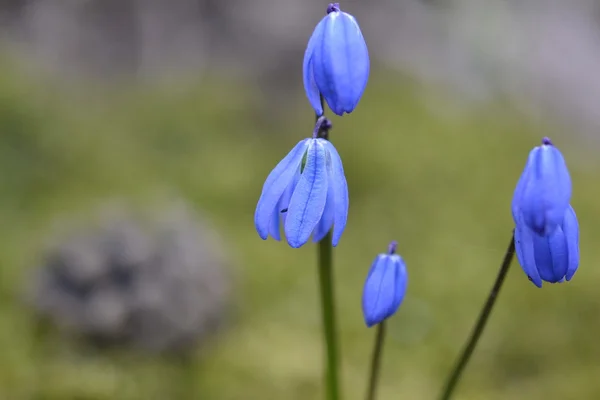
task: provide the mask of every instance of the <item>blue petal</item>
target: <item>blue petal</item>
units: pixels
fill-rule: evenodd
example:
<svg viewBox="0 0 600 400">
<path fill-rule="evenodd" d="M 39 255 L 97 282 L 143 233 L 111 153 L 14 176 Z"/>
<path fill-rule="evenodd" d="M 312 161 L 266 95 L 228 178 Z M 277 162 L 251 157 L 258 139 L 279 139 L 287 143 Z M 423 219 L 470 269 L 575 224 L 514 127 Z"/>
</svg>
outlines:
<svg viewBox="0 0 600 400">
<path fill-rule="evenodd" d="M 519 179 L 514 192 L 512 201 L 511 206 L 511 210 L 514 221 L 516 225 L 518 223 L 517 219 L 520 211 L 520 204 L 523 197 L 523 193 L 528 181 L 529 177 L 529 173 L 530 169 L 525 167 Z M 531 152 L 528 159 L 528 164 L 531 157 Z"/>
<path fill-rule="evenodd" d="M 348 188 L 341 159 L 337 151 L 331 142 L 325 141 L 325 148 L 327 149 L 331 163 L 330 167 L 328 167 L 329 173 L 329 184 L 334 193 L 335 200 L 334 215 L 334 227 L 332 239 L 332 244 L 334 247 L 338 244 L 346 225 L 348 215 L 349 201 Z"/>
<path fill-rule="evenodd" d="M 301 161 L 311 139 L 305 139 L 300 142 L 279 162 L 266 179 L 255 213 L 255 226 L 257 231 L 262 239 L 267 239 L 270 230 L 273 224 L 273 214 L 279 211 L 276 207 L 282 195 L 292 180 Z"/>
<path fill-rule="evenodd" d="M 406 292 L 408 280 L 408 275 L 406 270 L 406 266 L 404 260 L 398 255 L 392 255 L 393 260 L 396 265 L 396 275 L 395 273 L 396 290 L 393 309 L 394 308 L 393 312 L 394 314 L 402 302 L 404 298 Z"/>
<path fill-rule="evenodd" d="M 325 147 L 316 139 L 310 139 L 310 145 L 307 152 L 307 157 L 304 170 L 293 194 L 291 198 L 284 228 L 285 234 L 289 245 L 294 248 L 300 247 L 307 242 L 316 225 L 320 220 L 324 210 L 327 197 L 328 182 L 327 177 Z"/>
<path fill-rule="evenodd" d="M 363 313 L 366 325 L 370 327 L 384 320 L 386 316 L 386 305 L 392 302 L 394 297 L 393 292 L 394 287 L 393 282 L 393 275 L 389 279 L 385 279 L 386 272 L 392 267 L 392 263 L 387 255 L 382 254 L 377 256 L 372 265 L 368 274 L 363 291 L 362 302 Z M 390 286 L 385 286 L 385 282 L 392 282 Z"/>
<path fill-rule="evenodd" d="M 326 203 L 323 214 L 313 233 L 313 242 L 318 242 L 322 240 L 330 230 L 333 224 L 334 220 L 335 198 L 333 189 L 330 187 L 328 187 L 327 192 L 327 198 Z M 330 177 L 328 175 L 328 182 L 330 186 L 331 184 Z"/>
<path fill-rule="evenodd" d="M 332 12 L 325 17 L 321 43 L 314 47 L 313 58 L 314 77 L 317 86 L 332 111 L 336 114 L 341 116 L 344 112 L 349 113 L 353 111 L 361 97 L 367 84 L 370 66 L 368 50 L 359 26 L 355 18 L 344 12 Z"/>
<path fill-rule="evenodd" d="M 566 275 L 566 280 L 569 281 L 578 269 L 580 256 L 579 253 L 579 227 L 577 217 L 572 207 L 569 206 L 564 219 L 562 228 L 567 242 L 568 258 L 568 267 Z"/>
<path fill-rule="evenodd" d="M 527 181 L 525 182 L 519 206 L 523 214 L 524 222 L 537 233 L 546 235 L 552 232 L 557 226 L 562 224 L 566 210 L 569 205 L 571 194 L 571 179 L 563 157 L 559 150 L 552 145 L 542 145 L 531 151 L 526 168 Z"/>
<path fill-rule="evenodd" d="M 534 254 L 533 239 L 534 234 L 527 226 L 522 223 L 518 222 L 515 229 L 515 248 L 518 260 L 523 270 L 531 281 L 538 287 L 542 288 L 542 280 L 536 267 L 536 263 Z"/>
<path fill-rule="evenodd" d="M 552 283 L 556 283 L 560 281 L 564 278 L 567 271 L 568 263 L 568 258 L 566 240 L 561 228 L 559 226 L 550 236 L 543 236 L 536 234 L 533 235 L 536 266 L 541 278 L 545 281 Z"/>
<path fill-rule="evenodd" d="M 548 239 L 548 242 L 553 263 L 552 267 L 555 281 L 558 282 L 564 281 L 568 269 L 569 263 L 567 240 L 561 226 L 560 225 Z"/>
<path fill-rule="evenodd" d="M 362 305 L 365 322 L 369 327 L 381 322 L 395 313 L 403 298 L 405 293 L 407 280 L 405 271 L 402 260 L 398 255 L 391 255 L 380 254 L 374 261 L 367 277 L 363 291 Z"/>
<path fill-rule="evenodd" d="M 290 199 L 300 177 L 300 165 L 298 165 L 292 181 L 285 190 L 283 194 L 277 204 L 275 212 L 273 214 L 271 224 L 269 231 L 269 235 L 278 241 L 281 239 L 280 232 L 280 223 L 285 220 L 285 216 L 289 205 Z"/>
<path fill-rule="evenodd" d="M 268 232 L 269 235 L 276 240 L 279 241 L 281 240 L 280 229 L 280 218 L 281 220 L 280 212 L 276 212 L 279 208 L 278 206 L 277 208 L 272 214 Z"/>
<path fill-rule="evenodd" d="M 308 100 L 318 116 L 323 116 L 323 108 L 321 102 L 320 93 L 315 82 L 314 75 L 313 61 L 312 60 L 315 46 L 321 42 L 325 18 L 325 16 L 317 25 L 310 38 L 304 55 L 303 66 L 303 81 L 305 90 Z"/>
<path fill-rule="evenodd" d="M 299 181 L 301 177 L 301 165 L 298 165 L 295 173 L 291 183 L 286 189 L 283 194 L 279 201 L 278 208 L 279 206 L 280 211 L 288 208 L 292 196 Z"/>
</svg>

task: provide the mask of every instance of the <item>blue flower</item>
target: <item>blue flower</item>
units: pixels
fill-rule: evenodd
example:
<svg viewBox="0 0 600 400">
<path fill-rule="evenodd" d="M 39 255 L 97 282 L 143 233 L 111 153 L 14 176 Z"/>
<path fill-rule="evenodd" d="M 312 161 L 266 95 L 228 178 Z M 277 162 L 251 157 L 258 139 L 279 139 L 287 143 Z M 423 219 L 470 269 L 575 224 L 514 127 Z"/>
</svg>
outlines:
<svg viewBox="0 0 600 400">
<path fill-rule="evenodd" d="M 327 14 L 317 25 L 308 43 L 303 62 L 303 77 L 305 90 L 310 103 L 319 117 L 323 114 L 323 109 L 320 96 L 323 96 L 329 107 L 334 113 L 341 116 L 344 112 L 349 113 L 353 111 L 362 96 L 368 80 L 370 65 L 367 47 L 358 23 L 352 15 L 340 11 L 339 3 L 333 3 L 328 6 Z"/>
<path fill-rule="evenodd" d="M 255 225 L 260 237 L 265 240 L 270 236 L 280 241 L 280 223 L 283 222 L 285 235 L 289 245 L 295 249 L 304 245 L 312 234 L 315 242 L 322 240 L 333 227 L 332 245 L 337 246 L 346 225 L 349 204 L 348 189 L 340 156 L 331 142 L 321 138 L 317 138 L 315 133 L 314 137 L 300 141 L 272 171 L 266 179 L 255 213 Z M 321 123 L 326 119 L 322 116 L 315 129 L 317 133 Z"/>
<path fill-rule="evenodd" d="M 570 176 L 564 159 L 561 153 L 548 138 L 544 138 L 541 146 L 536 147 L 530 152 L 527 163 L 515 189 L 512 204 L 512 212 L 515 223 L 520 220 L 536 233 L 543 235 L 547 235 L 553 232 L 555 228 L 563 222 L 564 216 L 570 202 L 572 186 Z"/>
<path fill-rule="evenodd" d="M 374 261 L 367 277 L 363 292 L 362 301 L 362 306 L 365 323 L 369 327 L 379 323 L 388 318 L 395 313 L 402 302 L 406 291 L 408 279 L 405 263 L 399 255 L 395 254 L 397 243 L 393 242 L 389 245 L 388 254 L 379 254 Z"/>
<path fill-rule="evenodd" d="M 578 220 L 573 209 L 569 204 L 561 222 L 551 234 L 541 235 L 533 231 L 524 223 L 520 221 L 516 224 L 515 233 L 515 246 L 517 257 L 522 268 L 532 282 L 538 287 L 542 288 L 542 281 L 554 283 L 570 280 L 578 269 L 579 263 L 579 231 Z"/>
</svg>

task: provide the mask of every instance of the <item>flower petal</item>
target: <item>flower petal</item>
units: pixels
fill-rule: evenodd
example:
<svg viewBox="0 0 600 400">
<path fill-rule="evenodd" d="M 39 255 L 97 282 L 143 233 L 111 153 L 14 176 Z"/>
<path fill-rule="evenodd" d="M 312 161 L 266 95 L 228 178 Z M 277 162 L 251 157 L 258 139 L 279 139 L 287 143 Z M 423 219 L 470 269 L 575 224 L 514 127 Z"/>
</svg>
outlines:
<svg viewBox="0 0 600 400">
<path fill-rule="evenodd" d="M 313 58 L 314 76 L 317 87 L 334 113 L 341 116 L 344 112 L 349 113 L 355 108 L 367 84 L 370 66 L 368 49 L 359 26 L 354 17 L 344 12 L 335 11 L 328 14 L 324 19 L 324 24 L 321 42 L 314 47 Z"/>
<path fill-rule="evenodd" d="M 331 142 L 327 141 L 324 144 L 329 154 L 331 163 L 329 187 L 333 190 L 335 199 L 334 216 L 334 226 L 332 238 L 332 244 L 334 247 L 338 244 L 347 222 L 349 202 L 348 188 L 341 159 L 337 151 Z"/>
<path fill-rule="evenodd" d="M 273 224 L 273 214 L 277 212 L 276 207 L 282 195 L 294 177 L 295 174 L 311 139 L 305 139 L 300 142 L 279 162 L 266 179 L 255 213 L 255 226 L 257 231 L 262 239 L 267 239 L 270 228 Z"/>
<path fill-rule="evenodd" d="M 362 301 L 362 305 L 365 322 L 369 327 L 381 322 L 395 313 L 403 300 L 407 284 L 407 277 L 404 263 L 399 255 L 392 255 L 380 254 L 374 261 L 367 277 L 363 291 Z"/>
<path fill-rule="evenodd" d="M 275 240 L 280 241 L 281 237 L 280 232 L 280 226 L 281 222 L 285 221 L 285 217 L 289 203 L 291 197 L 295 188 L 300 177 L 300 165 L 298 165 L 296 172 L 292 181 L 285 190 L 278 202 L 275 210 L 272 217 L 272 224 L 269 230 L 269 235 L 275 239 Z"/>
<path fill-rule="evenodd" d="M 580 256 L 579 253 L 579 227 L 576 214 L 571 206 L 569 206 L 564 219 L 562 228 L 567 242 L 568 258 L 568 267 L 566 275 L 566 280 L 569 281 L 578 269 Z"/>
<path fill-rule="evenodd" d="M 531 152 L 526 165 L 519 179 L 514 192 L 512 201 L 511 205 L 511 209 L 514 222 L 516 225 L 518 221 L 517 221 L 520 210 L 520 204 L 522 200 L 524 190 L 527 185 L 529 179 L 529 175 L 530 170 L 527 166 L 531 157 Z"/>
<path fill-rule="evenodd" d="M 280 228 L 280 224 L 281 216 L 279 211 L 278 213 L 278 207 L 276 208 L 272 214 L 269 227 L 268 234 L 273 238 L 278 241 L 282 240 L 281 239 Z"/>
<path fill-rule="evenodd" d="M 380 322 L 385 319 L 385 315 L 387 310 L 385 305 L 393 301 L 393 289 L 394 283 L 393 279 L 392 262 L 386 255 L 382 254 L 377 256 L 372 265 L 368 274 L 363 291 L 362 302 L 363 313 L 366 325 L 370 327 Z M 386 279 L 386 274 L 389 269 L 392 275 Z M 387 282 L 389 286 L 385 286 Z"/>
<path fill-rule="evenodd" d="M 392 255 L 393 260 L 396 265 L 395 272 L 396 291 L 395 296 L 393 310 L 394 314 L 402 302 L 404 298 L 406 292 L 408 281 L 408 275 L 406 270 L 406 266 L 404 260 L 398 255 Z"/>
<path fill-rule="evenodd" d="M 523 214 L 524 222 L 533 230 L 539 234 L 546 235 L 551 233 L 557 226 L 562 224 L 566 210 L 569 205 L 571 194 L 571 179 L 564 159 L 560 151 L 554 145 L 544 145 L 536 147 L 531 151 L 525 169 L 524 174 L 528 174 L 523 189 L 519 206 Z"/>
<path fill-rule="evenodd" d="M 538 287 L 542 288 L 542 280 L 537 270 L 533 244 L 533 237 L 534 233 L 525 225 L 521 222 L 517 222 L 515 230 L 514 236 L 516 255 L 523 270 L 531 281 Z"/>
<path fill-rule="evenodd" d="M 325 16 L 317 25 L 309 40 L 305 51 L 303 63 L 303 81 L 305 90 L 307 97 L 317 116 L 323 115 L 323 108 L 321 102 L 320 93 L 315 82 L 313 63 L 313 55 L 315 47 L 322 41 L 322 36 L 325 18 Z"/>
<path fill-rule="evenodd" d="M 543 236 L 536 234 L 533 235 L 534 241 L 534 251 L 537 269 L 541 278 L 545 281 L 552 283 L 556 283 L 560 281 L 564 278 L 567 271 L 568 263 L 568 256 L 566 240 L 561 228 L 559 226 L 553 233 L 548 236 Z"/>
<path fill-rule="evenodd" d="M 327 197 L 327 193 L 328 183 L 326 165 L 326 159 L 324 146 L 316 139 L 310 139 L 310 144 L 307 153 L 306 165 L 290 201 L 284 228 L 285 234 L 289 245 L 294 248 L 300 247 L 307 242 L 316 225 L 320 220 L 324 210 Z"/>
<path fill-rule="evenodd" d="M 326 203 L 323 214 L 320 221 L 315 228 L 313 235 L 313 242 L 318 242 L 322 240 L 327 234 L 331 229 L 334 221 L 335 199 L 334 192 L 332 188 L 328 186 L 327 193 L 327 198 Z M 331 183 L 330 176 L 328 176 L 328 183 Z"/>
</svg>

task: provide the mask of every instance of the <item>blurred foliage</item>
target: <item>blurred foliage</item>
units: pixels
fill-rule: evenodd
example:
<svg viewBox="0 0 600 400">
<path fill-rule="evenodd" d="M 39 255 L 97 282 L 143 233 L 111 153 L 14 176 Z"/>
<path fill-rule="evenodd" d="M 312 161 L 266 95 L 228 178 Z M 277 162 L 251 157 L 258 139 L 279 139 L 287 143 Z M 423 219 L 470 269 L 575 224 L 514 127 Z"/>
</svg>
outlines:
<svg viewBox="0 0 600 400">
<path fill-rule="evenodd" d="M 299 89 L 295 108 L 286 115 L 263 117 L 256 103 L 268 105 L 258 88 L 213 76 L 181 88 L 88 88 L 84 91 L 43 84 L 6 67 L 0 75 L 0 221 L 0 399 L 224 399 L 312 399 L 321 397 L 321 340 L 314 244 L 297 250 L 272 240 L 261 242 L 254 229 L 252 216 L 265 176 L 293 145 L 312 132 L 313 114 Z M 528 151 L 545 135 L 551 135 L 569 162 L 574 182 L 574 203 L 581 225 L 581 267 L 571 283 L 534 288 L 515 262 L 492 319 L 460 386 L 457 399 L 555 399 L 600 397 L 599 365 L 600 298 L 597 294 L 600 256 L 593 243 L 599 240 L 600 207 L 598 203 L 600 170 L 592 148 L 571 133 L 556 132 L 550 122 L 527 121 L 504 103 L 462 109 L 453 97 L 383 71 L 375 71 L 362 101 L 354 114 L 333 120 L 332 138 L 343 159 L 350 188 L 350 214 L 346 232 L 335 252 L 336 294 L 342 338 L 344 392 L 347 399 L 362 399 L 374 331 L 365 328 L 359 306 L 363 282 L 372 259 L 395 238 L 409 269 L 409 290 L 404 304 L 391 322 L 383 366 L 380 399 L 434 399 L 467 335 L 496 274 L 512 228 L 509 203 Z M 236 260 L 238 310 L 230 329 L 186 361 L 115 352 L 102 353 L 64 340 L 40 328 L 22 302 L 22 285 L 57 217 L 90 211 L 108 198 L 124 198 L 141 205 L 166 192 L 182 195 L 206 212 L 228 244 L 229 256 Z"/>
</svg>

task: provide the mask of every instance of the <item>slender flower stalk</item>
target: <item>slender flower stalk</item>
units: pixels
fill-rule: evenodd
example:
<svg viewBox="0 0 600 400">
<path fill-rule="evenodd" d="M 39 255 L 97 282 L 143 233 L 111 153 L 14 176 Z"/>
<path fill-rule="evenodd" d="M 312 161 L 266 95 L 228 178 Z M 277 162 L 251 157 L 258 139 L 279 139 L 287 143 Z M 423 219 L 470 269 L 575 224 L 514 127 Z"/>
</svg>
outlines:
<svg viewBox="0 0 600 400">
<path fill-rule="evenodd" d="M 385 330 L 386 326 L 385 321 L 378 324 L 376 334 L 374 347 L 372 355 L 370 374 L 366 397 L 366 400 L 376 400 L 376 391 L 378 382 L 380 367 L 382 359 L 382 353 L 383 345 L 385 337 Z"/>
<path fill-rule="evenodd" d="M 326 349 L 325 376 L 326 391 L 328 400 L 337 400 L 340 398 L 339 379 L 339 349 L 337 337 L 337 327 L 335 311 L 333 276 L 333 249 L 331 245 L 331 232 L 328 232 L 324 239 L 319 242 L 318 249 L 318 269 L 320 289 L 324 336 L 324 340 Z"/>
<path fill-rule="evenodd" d="M 526 165 L 516 186 L 511 207 L 515 228 L 495 283 L 462 354 L 448 380 L 441 397 L 442 400 L 450 399 L 463 371 L 469 360 L 484 329 L 515 253 L 519 263 L 531 282 L 541 289 L 543 281 L 555 283 L 568 281 L 573 277 L 579 266 L 579 229 L 577 217 L 570 203 L 572 190 L 571 179 L 563 156 L 549 138 L 544 138 L 541 145 L 530 151 Z"/>
<path fill-rule="evenodd" d="M 339 350 L 337 336 L 337 327 L 335 311 L 333 276 L 333 259 L 332 236 L 330 229 L 325 236 L 319 241 L 318 248 L 318 269 L 322 314 L 324 341 L 326 350 L 325 369 L 326 400 L 336 400 L 340 399 L 339 378 Z M 319 125 L 320 116 L 316 113 L 315 120 L 318 126 L 314 135 L 319 138 L 329 140 L 329 129 L 331 129 L 331 124 L 327 123 Z M 323 102 L 322 95 L 320 99 L 322 108 Z"/>
<path fill-rule="evenodd" d="M 377 326 L 366 398 L 368 400 L 374 400 L 376 395 L 376 389 L 378 381 L 385 334 L 385 320 L 394 315 L 404 299 L 408 282 L 408 277 L 404 261 L 400 255 L 396 254 L 397 242 L 393 241 L 389 244 L 387 253 L 378 255 L 373 262 L 368 274 L 363 291 L 362 305 L 365 322 L 368 327 Z"/>
<path fill-rule="evenodd" d="M 440 397 L 441 400 L 449 400 L 453 393 L 464 369 L 468 363 L 481 336 L 494 306 L 512 261 L 515 251 L 514 230 L 510 242 L 505 254 L 495 282 L 482 309 L 471 334 L 454 368 L 447 381 L 443 391 Z"/>
<path fill-rule="evenodd" d="M 339 355 L 335 312 L 333 278 L 333 247 L 337 246 L 346 225 L 349 204 L 348 199 L 348 189 L 340 156 L 329 140 L 328 134 L 331 124 L 323 117 L 325 101 L 334 113 L 341 116 L 345 113 L 351 113 L 358 104 L 367 83 L 370 65 L 367 47 L 357 22 L 353 16 L 341 11 L 338 3 L 332 3 L 327 6 L 326 15 L 317 25 L 308 42 L 303 62 L 303 81 L 307 97 L 315 112 L 316 125 L 313 141 L 323 148 L 325 172 L 321 181 L 328 183 L 321 188 L 314 190 L 314 186 L 302 188 L 302 192 L 315 192 L 314 197 L 320 201 L 313 201 L 320 208 L 305 203 L 301 216 L 296 211 L 292 219 L 291 213 L 299 209 L 293 199 L 289 204 L 289 210 L 284 208 L 288 214 L 285 224 L 286 234 L 290 247 L 300 247 L 305 243 L 312 232 L 314 242 L 318 242 L 318 267 L 326 358 L 325 380 L 327 400 L 336 400 L 340 399 L 339 380 Z M 264 227 L 259 219 L 257 229 L 262 238 L 266 238 Z M 316 218 L 306 223 L 307 214 Z M 258 210 L 256 215 L 263 216 L 262 210 Z M 304 167 L 303 163 L 299 168 L 302 175 Z M 306 160 L 307 169 L 309 156 Z"/>
</svg>

